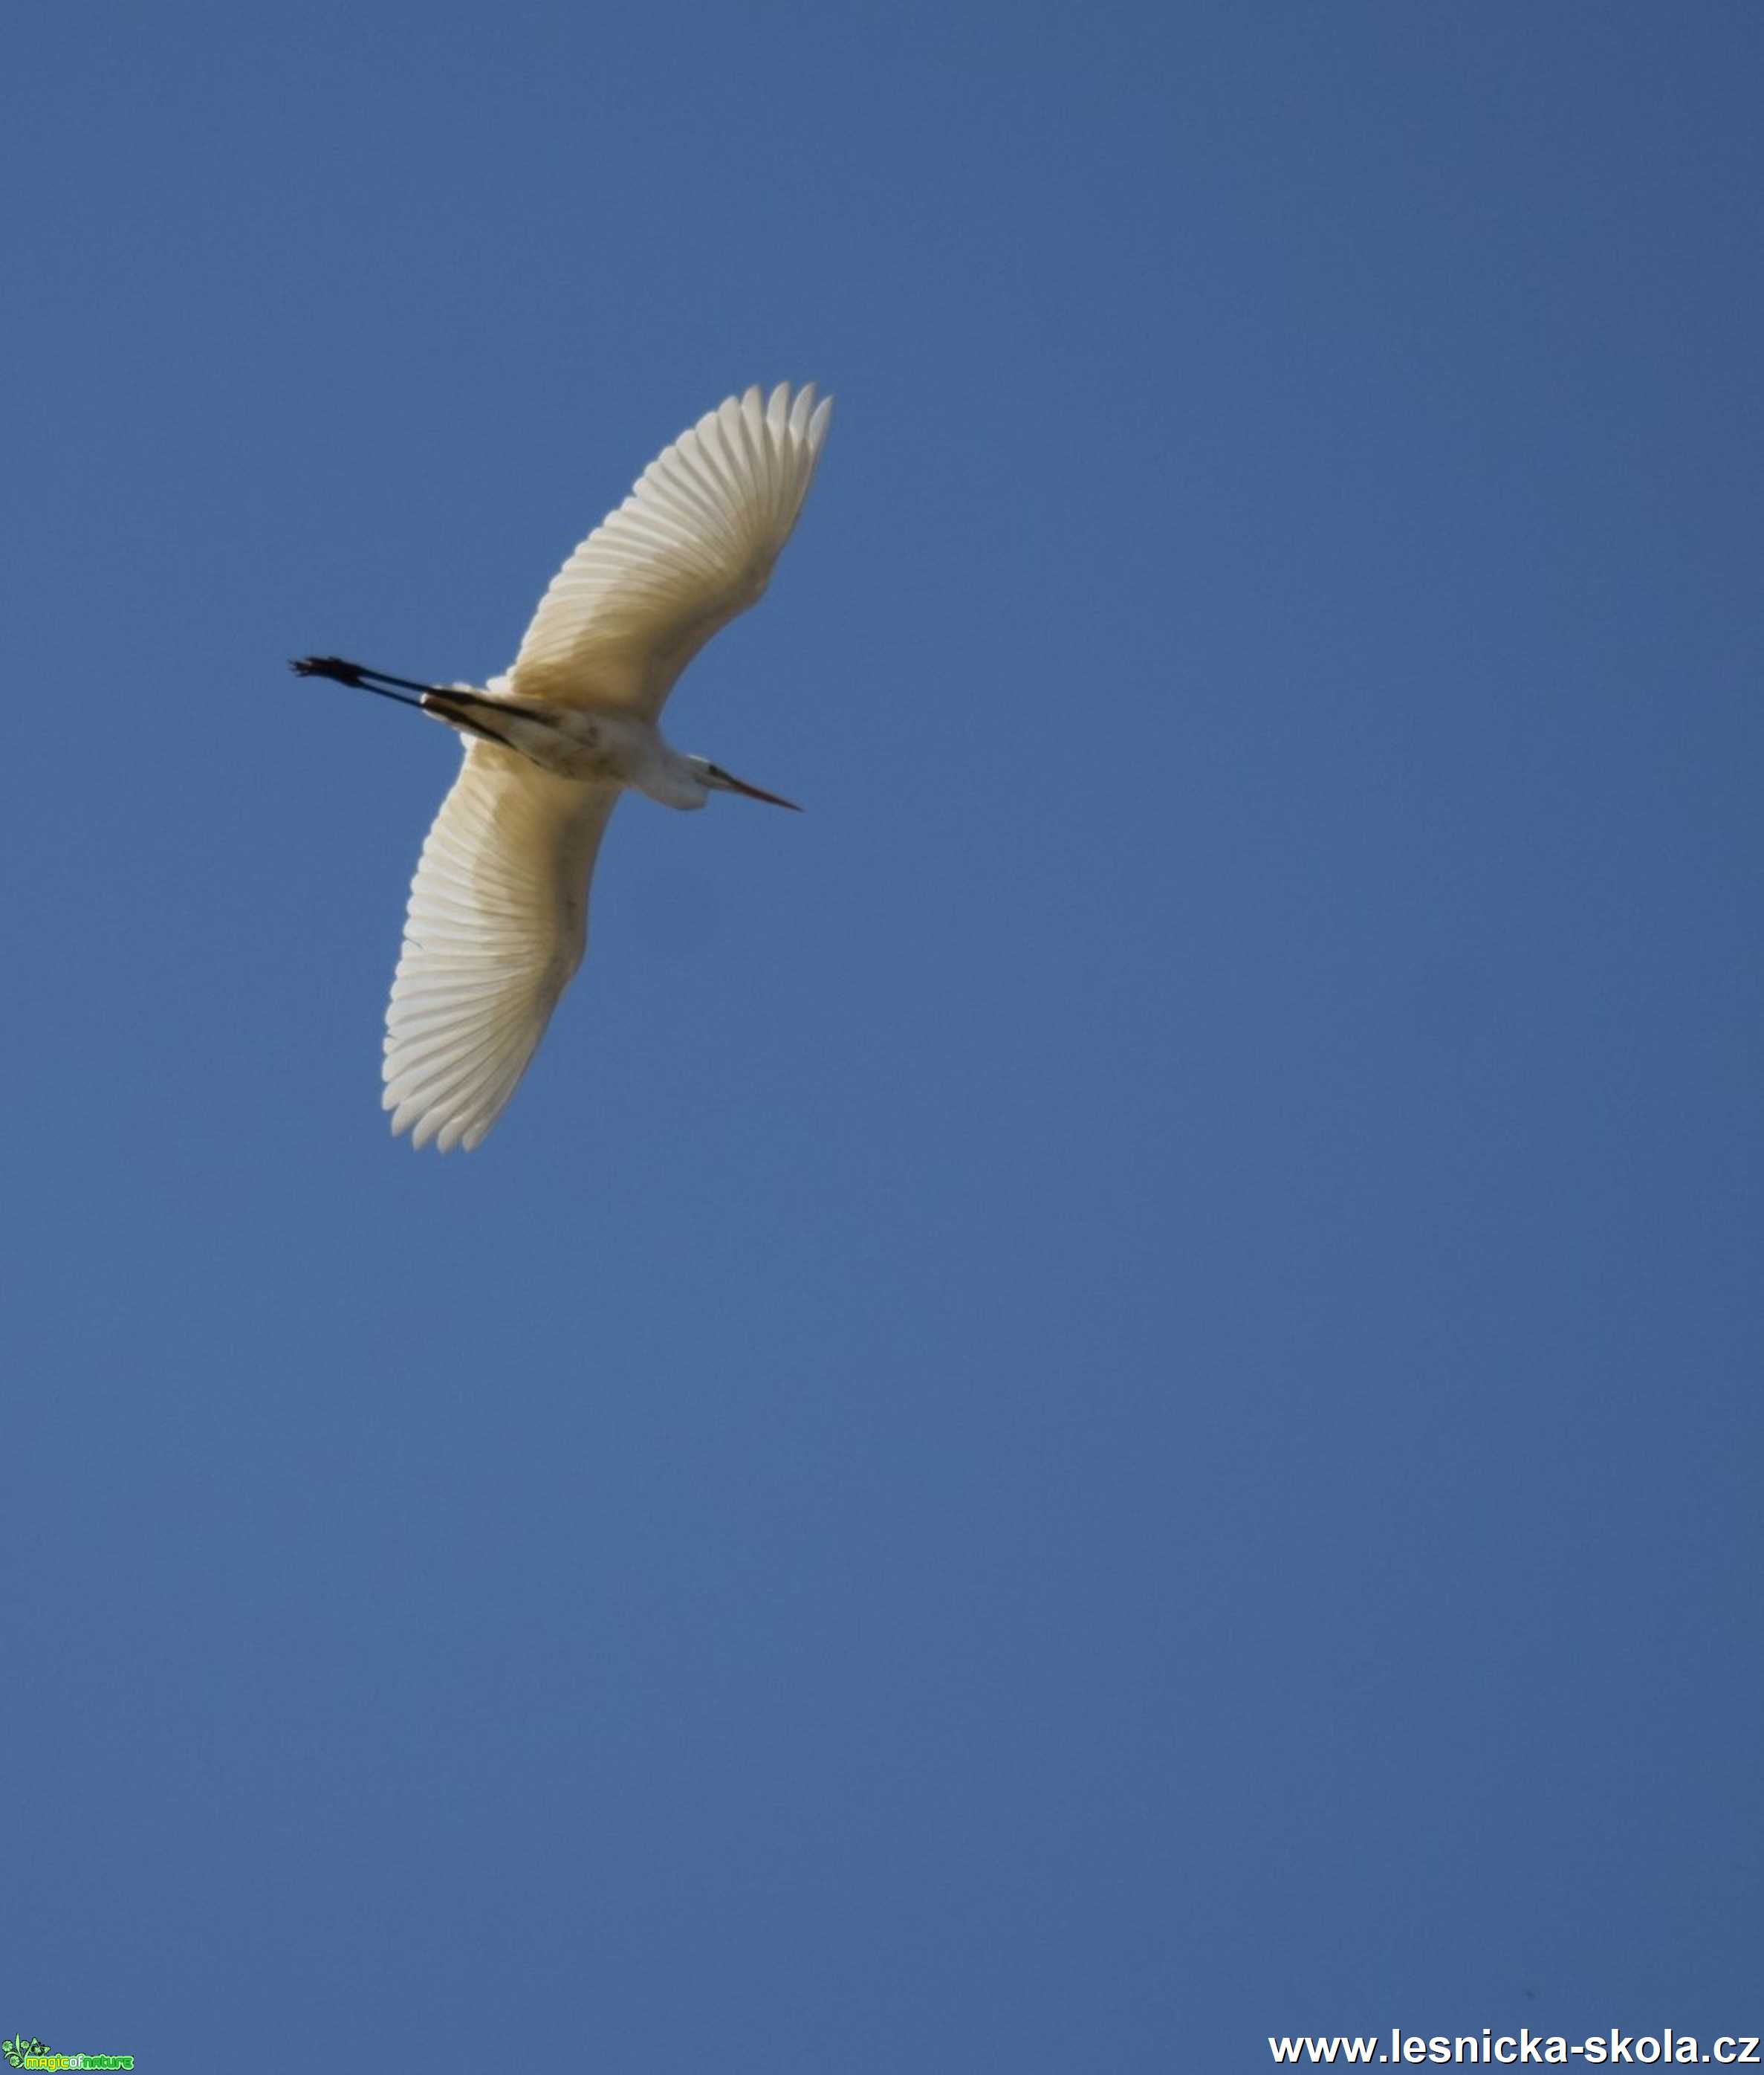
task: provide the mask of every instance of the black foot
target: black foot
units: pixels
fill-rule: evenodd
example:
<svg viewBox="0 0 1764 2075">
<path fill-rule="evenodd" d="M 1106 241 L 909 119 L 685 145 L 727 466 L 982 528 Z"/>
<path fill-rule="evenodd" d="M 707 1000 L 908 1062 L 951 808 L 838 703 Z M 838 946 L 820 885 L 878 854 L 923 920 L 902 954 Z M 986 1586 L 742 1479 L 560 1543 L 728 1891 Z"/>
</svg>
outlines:
<svg viewBox="0 0 1764 2075">
<path fill-rule="evenodd" d="M 290 667 L 296 674 L 304 677 L 324 677 L 348 685 L 363 689 L 362 667 L 336 657 L 310 656 L 291 661 Z"/>
</svg>

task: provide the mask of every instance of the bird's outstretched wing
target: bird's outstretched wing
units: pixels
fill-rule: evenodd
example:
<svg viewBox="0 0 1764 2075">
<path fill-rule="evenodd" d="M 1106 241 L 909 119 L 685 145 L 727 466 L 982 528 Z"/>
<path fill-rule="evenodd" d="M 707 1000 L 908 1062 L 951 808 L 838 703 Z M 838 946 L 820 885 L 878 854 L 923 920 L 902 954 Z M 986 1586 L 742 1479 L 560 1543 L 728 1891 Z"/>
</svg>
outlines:
<svg viewBox="0 0 1764 2075">
<path fill-rule="evenodd" d="M 706 414 L 646 468 L 628 497 L 580 545 L 553 580 L 527 632 L 512 671 L 491 687 L 525 699 L 623 705 L 653 721 L 681 671 L 714 632 L 761 597 L 775 560 L 790 535 L 814 473 L 830 416 L 831 399 L 816 404 L 813 383 L 795 393 L 781 383 L 765 400 L 756 387 Z"/>
<path fill-rule="evenodd" d="M 590 874 L 619 788 L 559 778 L 494 743 L 471 741 L 462 770 L 429 831 L 412 886 L 401 953 L 387 1015 L 383 1100 L 395 1133 L 412 1128 L 413 1145 L 476 1147 L 513 1093 L 584 951 Z"/>
</svg>

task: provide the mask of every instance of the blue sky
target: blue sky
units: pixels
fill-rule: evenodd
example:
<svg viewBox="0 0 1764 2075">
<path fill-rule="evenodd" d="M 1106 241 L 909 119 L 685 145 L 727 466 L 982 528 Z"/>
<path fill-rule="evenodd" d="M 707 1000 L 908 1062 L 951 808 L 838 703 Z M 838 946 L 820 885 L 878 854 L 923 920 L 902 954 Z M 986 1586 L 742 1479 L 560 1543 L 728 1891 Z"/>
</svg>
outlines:
<svg viewBox="0 0 1764 2075">
<path fill-rule="evenodd" d="M 6 1820 L 0 2027 L 180 2071 L 553 2059 L 628 2071 L 1250 2069 L 1275 2031 L 1760 2029 L 1760 17 L 1754 6 L 1297 5 L 195 7 L 36 10 L 15 28 L 0 138 L 10 279 L 5 816 L 13 998 L 5 1299 Z M 839 397 L 823 470 L 766 603 L 700 658 L 669 710 L 672 737 L 809 809 L 621 807 L 601 859 L 589 959 L 519 1098 L 479 1154 L 413 1156 L 377 1111 L 379 1028 L 410 868 L 456 759 L 441 731 L 284 666 L 315 649 L 450 679 L 502 669 L 554 566 L 664 442 L 733 387 L 811 377 Z"/>
</svg>

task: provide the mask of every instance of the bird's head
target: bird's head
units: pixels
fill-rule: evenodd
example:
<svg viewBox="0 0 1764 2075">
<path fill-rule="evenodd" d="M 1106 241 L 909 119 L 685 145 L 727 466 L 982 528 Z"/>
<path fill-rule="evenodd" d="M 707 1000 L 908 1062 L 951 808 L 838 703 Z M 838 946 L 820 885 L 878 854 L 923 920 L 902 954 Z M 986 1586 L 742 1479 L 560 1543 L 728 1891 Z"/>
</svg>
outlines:
<svg viewBox="0 0 1764 2075">
<path fill-rule="evenodd" d="M 691 756 L 684 760 L 707 795 L 711 791 L 724 790 L 795 811 L 801 811 L 796 803 L 740 781 L 702 756 Z"/>
</svg>

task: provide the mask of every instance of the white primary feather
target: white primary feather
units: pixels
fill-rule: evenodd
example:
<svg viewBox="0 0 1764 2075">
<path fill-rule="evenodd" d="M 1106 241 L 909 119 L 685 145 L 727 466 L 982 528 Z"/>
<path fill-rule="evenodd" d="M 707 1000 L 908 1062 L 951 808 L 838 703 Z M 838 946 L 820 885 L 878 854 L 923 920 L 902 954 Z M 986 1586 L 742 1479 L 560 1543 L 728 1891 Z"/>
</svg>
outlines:
<svg viewBox="0 0 1764 2075">
<path fill-rule="evenodd" d="M 477 1146 L 512 1094 L 584 950 L 590 877 L 600 841 L 620 788 L 559 778 L 494 743 L 470 740 L 463 767 L 428 835 L 411 890 L 402 950 L 387 1011 L 383 1096 L 395 1133 L 411 1128 L 414 1145 Z"/>
<path fill-rule="evenodd" d="M 653 721 L 681 672 L 714 632 L 757 602 L 794 524 L 814 474 L 830 416 L 831 399 L 817 404 L 812 383 L 797 392 L 780 383 L 767 400 L 756 387 L 707 413 L 646 468 L 629 495 L 576 549 L 552 582 L 526 634 L 511 672 L 493 688 L 524 699 L 627 707 Z"/>
</svg>

